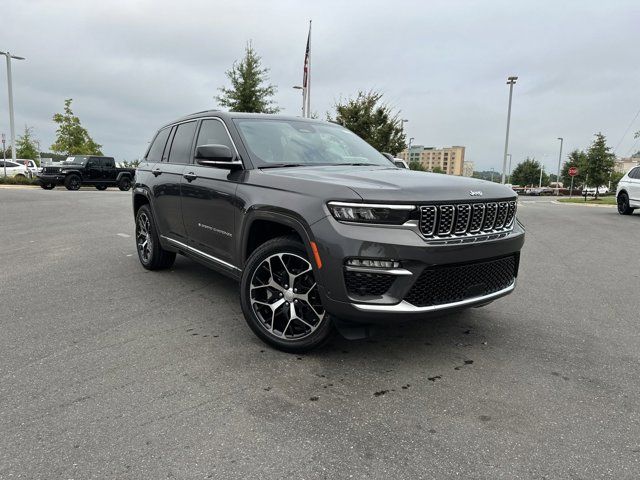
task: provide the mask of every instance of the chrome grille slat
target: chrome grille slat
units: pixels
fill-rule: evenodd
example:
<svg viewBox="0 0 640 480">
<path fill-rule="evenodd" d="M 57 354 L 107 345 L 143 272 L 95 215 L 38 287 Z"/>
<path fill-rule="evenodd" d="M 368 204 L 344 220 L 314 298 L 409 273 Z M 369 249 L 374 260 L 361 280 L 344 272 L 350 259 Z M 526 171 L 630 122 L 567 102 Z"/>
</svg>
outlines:
<svg viewBox="0 0 640 480">
<path fill-rule="evenodd" d="M 420 216 L 419 223 L 419 229 L 422 236 L 428 239 L 450 239 L 464 237 L 484 236 L 511 230 L 515 221 L 518 201 L 513 200 L 495 202 L 480 202 L 439 205 L 424 205 L 419 207 Z"/>
</svg>

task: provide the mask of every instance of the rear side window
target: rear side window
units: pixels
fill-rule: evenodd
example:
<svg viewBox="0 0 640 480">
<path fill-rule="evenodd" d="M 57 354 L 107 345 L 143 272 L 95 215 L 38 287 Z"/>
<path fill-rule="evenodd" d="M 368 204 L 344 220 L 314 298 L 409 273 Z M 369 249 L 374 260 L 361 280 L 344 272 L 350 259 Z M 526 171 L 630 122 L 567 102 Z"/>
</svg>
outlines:
<svg viewBox="0 0 640 480">
<path fill-rule="evenodd" d="M 102 158 L 100 164 L 102 165 L 100 166 L 109 167 L 114 167 L 114 159 L 112 158 Z"/>
<path fill-rule="evenodd" d="M 640 178 L 640 167 L 636 167 L 629 172 L 629 178 L 632 178 L 636 179 Z"/>
<path fill-rule="evenodd" d="M 223 123 L 218 120 L 203 120 L 197 139 L 196 146 L 215 144 L 225 145 L 230 148 L 233 153 L 234 147 Z"/>
<path fill-rule="evenodd" d="M 196 121 L 178 125 L 172 141 L 171 147 L 168 160 L 171 163 L 185 164 L 190 162 L 191 156 L 191 149 L 196 126 Z"/>
<path fill-rule="evenodd" d="M 162 159 L 162 155 L 170 132 L 170 128 L 168 127 L 159 131 L 154 140 L 150 148 L 146 158 L 147 161 L 153 163 L 160 162 Z"/>
</svg>

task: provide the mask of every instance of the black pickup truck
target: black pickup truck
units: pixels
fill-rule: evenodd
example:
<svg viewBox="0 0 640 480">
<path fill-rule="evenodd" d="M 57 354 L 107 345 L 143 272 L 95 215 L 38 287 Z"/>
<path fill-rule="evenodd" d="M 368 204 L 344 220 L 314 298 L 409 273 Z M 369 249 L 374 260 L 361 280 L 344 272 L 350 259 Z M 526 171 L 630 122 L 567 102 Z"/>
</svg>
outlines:
<svg viewBox="0 0 640 480">
<path fill-rule="evenodd" d="M 38 177 L 41 187 L 47 190 L 52 189 L 61 184 L 69 190 L 77 190 L 83 185 L 92 185 L 99 190 L 117 186 L 121 191 L 128 191 L 131 187 L 135 172 L 135 168 L 122 168 L 116 167 L 114 158 L 97 156 L 72 156 L 59 166 L 45 166 Z"/>
</svg>

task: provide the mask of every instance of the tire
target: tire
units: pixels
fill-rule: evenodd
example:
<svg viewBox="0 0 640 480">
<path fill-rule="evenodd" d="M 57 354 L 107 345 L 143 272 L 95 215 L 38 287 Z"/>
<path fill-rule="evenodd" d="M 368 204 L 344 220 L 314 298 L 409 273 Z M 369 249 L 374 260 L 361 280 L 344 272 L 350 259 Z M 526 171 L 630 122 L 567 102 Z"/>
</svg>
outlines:
<svg viewBox="0 0 640 480">
<path fill-rule="evenodd" d="M 621 192 L 617 198 L 617 209 L 619 214 L 624 215 L 631 215 L 635 209 L 630 207 L 628 194 L 625 192 Z"/>
<path fill-rule="evenodd" d="M 107 189 L 107 186 L 105 185 L 95 185 L 95 188 L 100 191 L 103 191 Z"/>
<path fill-rule="evenodd" d="M 172 266 L 176 257 L 176 253 L 165 250 L 161 247 L 154 219 L 150 209 L 148 205 L 143 205 L 139 209 L 136 215 L 136 221 L 135 238 L 137 251 L 140 262 L 145 269 L 152 270 L 159 270 L 166 269 Z"/>
<path fill-rule="evenodd" d="M 76 174 L 72 174 L 68 176 L 64 179 L 64 184 L 67 189 L 71 191 L 75 191 L 79 190 L 82 184 L 81 178 L 77 175 Z"/>
<path fill-rule="evenodd" d="M 131 186 L 131 179 L 127 176 L 121 178 L 121 179 L 118 183 L 118 188 L 122 191 L 126 191 L 130 190 Z"/>
<path fill-rule="evenodd" d="M 51 183 L 47 183 L 49 184 L 42 184 L 40 185 L 42 189 L 49 190 L 53 189 L 55 188 L 55 184 Z"/>
<path fill-rule="evenodd" d="M 321 303 L 313 270 L 303 246 L 296 237 L 287 236 L 273 239 L 265 243 L 255 250 L 249 258 L 243 271 L 240 288 L 240 299 L 243 312 L 248 325 L 259 338 L 272 347 L 286 352 L 295 353 L 307 352 L 325 343 L 331 336 L 334 330 L 333 323 Z M 293 285 L 288 284 L 293 277 Z"/>
</svg>

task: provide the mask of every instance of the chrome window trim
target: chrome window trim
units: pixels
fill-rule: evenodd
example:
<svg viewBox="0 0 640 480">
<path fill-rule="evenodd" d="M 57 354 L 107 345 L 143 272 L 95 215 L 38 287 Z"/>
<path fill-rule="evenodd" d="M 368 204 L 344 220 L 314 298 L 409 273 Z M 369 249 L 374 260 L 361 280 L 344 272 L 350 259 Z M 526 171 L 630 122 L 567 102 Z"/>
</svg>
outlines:
<svg viewBox="0 0 640 480">
<path fill-rule="evenodd" d="M 456 302 L 444 304 L 422 307 L 418 307 L 408 302 L 403 300 L 397 304 L 393 305 L 360 304 L 356 303 L 351 303 L 355 308 L 362 311 L 370 312 L 393 313 L 421 313 L 437 311 L 446 309 L 466 306 L 470 304 L 484 302 L 507 294 L 514 290 L 516 285 L 515 279 L 512 284 L 504 289 L 492 293 L 487 295 L 475 297 Z"/>
<path fill-rule="evenodd" d="M 161 239 L 162 238 L 170 242 L 179 247 L 188 251 L 202 256 L 207 259 L 231 269 L 241 272 L 241 269 L 227 262 L 216 257 L 201 251 L 184 243 L 169 237 L 161 235 Z"/>
</svg>

